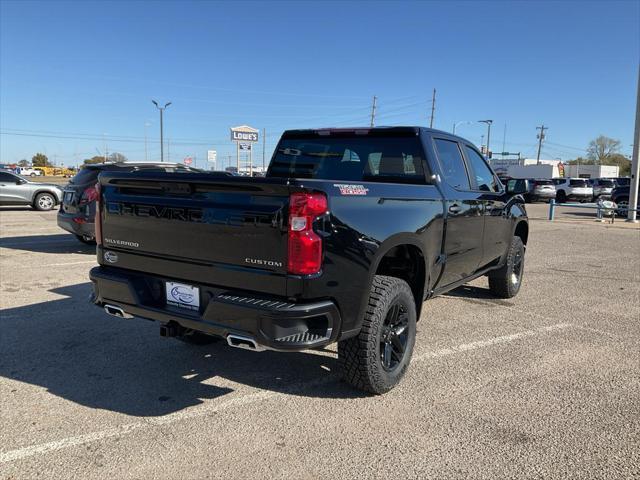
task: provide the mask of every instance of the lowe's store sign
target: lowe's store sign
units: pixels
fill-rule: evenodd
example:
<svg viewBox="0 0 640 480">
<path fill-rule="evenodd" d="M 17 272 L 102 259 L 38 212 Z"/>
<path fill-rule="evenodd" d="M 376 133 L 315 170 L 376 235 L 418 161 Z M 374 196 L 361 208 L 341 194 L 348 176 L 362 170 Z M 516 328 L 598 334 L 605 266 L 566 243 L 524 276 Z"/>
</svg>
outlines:
<svg viewBox="0 0 640 480">
<path fill-rule="evenodd" d="M 231 140 L 239 142 L 258 142 L 259 137 L 258 135 L 258 131 L 249 127 L 239 127 L 231 129 Z"/>
</svg>

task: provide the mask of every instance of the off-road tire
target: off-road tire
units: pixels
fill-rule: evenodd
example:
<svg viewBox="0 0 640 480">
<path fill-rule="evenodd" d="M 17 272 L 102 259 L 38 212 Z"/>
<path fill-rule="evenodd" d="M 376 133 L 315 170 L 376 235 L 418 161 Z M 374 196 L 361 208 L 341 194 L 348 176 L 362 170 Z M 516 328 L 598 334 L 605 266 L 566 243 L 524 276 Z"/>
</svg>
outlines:
<svg viewBox="0 0 640 480">
<path fill-rule="evenodd" d="M 499 298 L 511 298 L 515 296 L 521 287 L 524 269 L 525 252 L 525 248 L 521 238 L 515 235 L 512 239 L 504 266 L 497 270 L 490 272 L 488 276 L 489 280 L 489 288 L 492 294 Z"/>
<path fill-rule="evenodd" d="M 416 306 L 411 289 L 405 281 L 394 277 L 375 275 L 360 333 L 357 336 L 338 342 L 338 357 L 343 379 L 356 388 L 375 394 L 382 394 L 394 388 L 402 379 L 410 362 L 415 342 L 416 330 Z M 400 360 L 396 359 L 397 363 L 393 369 L 383 367 L 383 347 L 381 342 L 389 328 L 385 323 L 395 305 L 400 305 L 403 322 L 406 322 L 406 337 L 403 337 L 406 344 Z"/>
<path fill-rule="evenodd" d="M 53 194 L 47 192 L 43 192 L 36 195 L 33 204 L 33 208 L 39 211 L 49 211 L 53 209 L 56 205 L 56 200 Z"/>
</svg>

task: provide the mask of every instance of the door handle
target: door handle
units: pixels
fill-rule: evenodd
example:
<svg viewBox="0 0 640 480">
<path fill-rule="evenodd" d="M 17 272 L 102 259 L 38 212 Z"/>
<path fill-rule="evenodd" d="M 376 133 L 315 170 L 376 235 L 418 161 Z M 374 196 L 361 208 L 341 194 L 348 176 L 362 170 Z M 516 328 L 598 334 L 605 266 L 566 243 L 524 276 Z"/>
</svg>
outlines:
<svg viewBox="0 0 640 480">
<path fill-rule="evenodd" d="M 449 212 L 452 213 L 458 213 L 462 211 L 462 208 L 457 204 L 452 204 L 448 209 Z"/>
</svg>

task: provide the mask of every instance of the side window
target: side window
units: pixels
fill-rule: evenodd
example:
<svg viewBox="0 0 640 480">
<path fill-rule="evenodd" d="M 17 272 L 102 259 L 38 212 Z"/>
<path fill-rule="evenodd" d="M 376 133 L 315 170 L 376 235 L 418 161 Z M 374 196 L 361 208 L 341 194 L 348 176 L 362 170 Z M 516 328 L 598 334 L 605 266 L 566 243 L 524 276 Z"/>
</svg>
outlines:
<svg viewBox="0 0 640 480">
<path fill-rule="evenodd" d="M 0 172 L 0 181 L 10 183 L 15 183 L 17 180 L 17 178 L 10 174 L 5 172 Z"/>
<path fill-rule="evenodd" d="M 481 156 L 472 148 L 465 144 L 465 150 L 475 176 L 478 190 L 492 192 L 497 192 L 499 189 L 495 177 Z"/>
<path fill-rule="evenodd" d="M 445 181 L 452 187 L 464 190 L 470 190 L 470 185 L 462 155 L 457 142 L 443 139 L 434 139 L 439 161 L 442 169 Z"/>
</svg>

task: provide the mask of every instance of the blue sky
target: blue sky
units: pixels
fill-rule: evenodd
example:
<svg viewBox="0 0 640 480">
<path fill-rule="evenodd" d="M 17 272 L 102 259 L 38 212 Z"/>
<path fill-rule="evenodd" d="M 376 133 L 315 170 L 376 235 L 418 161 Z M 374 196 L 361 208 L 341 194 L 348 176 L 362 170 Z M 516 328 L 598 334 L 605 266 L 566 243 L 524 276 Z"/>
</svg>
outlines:
<svg viewBox="0 0 640 480">
<path fill-rule="evenodd" d="M 244 124 L 267 130 L 267 162 L 282 129 L 327 126 L 367 126 L 372 95 L 378 96 L 377 125 L 428 124 L 432 88 L 438 89 L 434 127 L 450 131 L 453 123 L 493 118 L 491 150 L 501 151 L 506 123 L 506 151 L 535 154 L 536 126 L 543 123 L 549 127 L 543 157 L 569 159 L 581 154 L 590 140 L 601 133 L 622 140 L 624 154 L 631 154 L 640 44 L 640 2 L 360 2 L 89 2 L 14 2 L 2 0 L 0 10 L 0 162 L 13 162 L 41 151 L 59 163 L 73 164 L 105 150 L 123 152 L 130 160 L 144 160 L 146 123 L 149 160 L 159 160 L 159 119 L 151 98 L 172 103 L 165 115 L 165 137 L 172 162 L 193 155 L 203 167 L 207 149 L 216 149 L 222 160 L 236 151 L 229 139 L 229 127 Z M 477 123 L 462 123 L 456 131 L 479 145 L 486 128 Z M 261 143 L 253 155 L 261 164 Z"/>
</svg>

